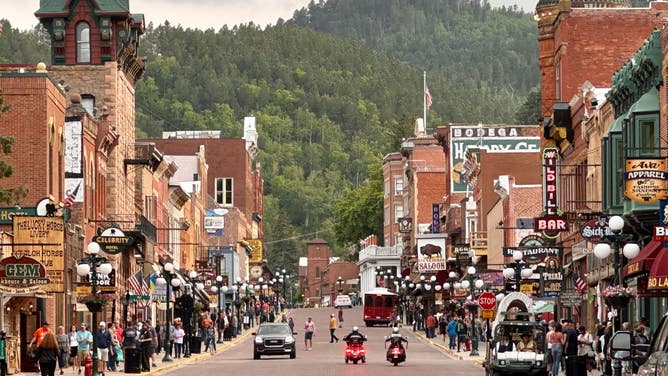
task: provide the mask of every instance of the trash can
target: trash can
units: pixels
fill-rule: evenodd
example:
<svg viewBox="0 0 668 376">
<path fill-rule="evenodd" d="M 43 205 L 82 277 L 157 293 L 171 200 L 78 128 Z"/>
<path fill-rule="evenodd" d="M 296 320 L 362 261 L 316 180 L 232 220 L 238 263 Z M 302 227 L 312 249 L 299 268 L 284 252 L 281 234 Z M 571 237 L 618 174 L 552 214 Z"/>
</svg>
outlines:
<svg viewBox="0 0 668 376">
<path fill-rule="evenodd" d="M 190 352 L 194 354 L 198 354 L 201 353 L 202 337 L 200 336 L 192 336 L 190 346 Z"/>
<path fill-rule="evenodd" d="M 124 347 L 124 373 L 141 373 L 141 349 L 132 347 Z"/>
</svg>

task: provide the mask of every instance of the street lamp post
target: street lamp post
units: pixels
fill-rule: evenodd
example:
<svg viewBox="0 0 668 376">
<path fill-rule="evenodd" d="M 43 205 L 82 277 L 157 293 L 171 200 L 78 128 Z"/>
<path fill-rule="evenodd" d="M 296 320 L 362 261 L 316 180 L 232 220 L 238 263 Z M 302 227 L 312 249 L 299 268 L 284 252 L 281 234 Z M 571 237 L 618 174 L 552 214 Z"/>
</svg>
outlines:
<svg viewBox="0 0 668 376">
<path fill-rule="evenodd" d="M 630 234 L 626 234 L 622 233 L 625 224 L 623 218 L 619 216 L 612 216 L 609 220 L 608 225 L 611 233 L 607 233 L 602 238 L 609 243 L 600 243 L 595 246 L 594 251 L 594 255 L 600 259 L 605 259 L 609 257 L 612 252 L 613 256 L 613 266 L 614 274 L 609 286 L 620 286 L 624 284 L 621 278 L 621 253 L 627 258 L 631 259 L 637 256 L 640 250 L 638 243 L 630 242 L 634 237 Z M 613 306 L 618 316 L 620 310 L 626 306 L 626 302 L 623 304 Z M 616 322 L 612 329 L 618 329 Z"/>
<path fill-rule="evenodd" d="M 220 275 L 218 275 L 215 280 L 215 285 L 211 287 L 211 291 L 218 294 L 217 295 L 218 300 L 217 304 L 218 316 L 218 320 L 224 320 L 222 316 L 226 314 L 224 307 L 224 295 L 228 290 L 228 286 L 223 284 L 223 277 Z M 218 330 L 218 336 L 217 343 L 223 343 L 222 334 L 220 330 Z"/>
<path fill-rule="evenodd" d="M 185 332 L 184 357 L 188 359 L 191 355 L 191 351 L 192 339 L 194 323 L 193 311 L 188 309 L 187 314 L 188 312 L 187 320 L 183 320 L 186 322 Z M 190 294 L 193 302 L 194 302 L 195 294 L 196 283 L 195 281 L 199 274 L 193 270 L 188 273 L 189 278 L 187 288 L 188 293 Z"/>
<path fill-rule="evenodd" d="M 77 274 L 80 276 L 90 276 L 91 290 L 91 295 L 95 296 L 99 293 L 97 289 L 98 287 L 98 272 L 106 276 L 112 271 L 112 266 L 105 257 L 98 256 L 100 249 L 99 243 L 94 242 L 90 242 L 87 247 L 88 256 L 81 259 L 77 266 Z M 97 319 L 97 313 L 102 307 L 92 308 L 92 304 L 89 308 L 92 314 L 92 329 L 93 333 L 92 352 L 92 376 L 99 376 L 98 368 L 98 364 L 96 332 L 98 324 Z"/>
<path fill-rule="evenodd" d="M 468 277 L 462 282 L 462 286 L 465 290 L 470 288 L 471 300 L 475 300 L 475 288 L 480 289 L 484 286 L 484 282 L 480 279 L 476 279 L 476 270 L 474 266 L 469 266 L 467 270 Z M 479 355 L 478 346 L 478 341 L 479 337 L 476 324 L 477 306 L 470 306 L 471 308 L 469 310 L 472 316 L 471 321 L 471 328 L 472 348 L 469 356 L 475 356 Z"/>
<path fill-rule="evenodd" d="M 625 224 L 624 219 L 620 216 L 612 216 L 607 223 L 611 233 L 606 233 L 602 238 L 610 243 L 600 243 L 595 246 L 594 251 L 595 256 L 600 259 L 607 259 L 612 252 L 613 256 L 613 266 L 614 274 L 610 284 L 612 286 L 620 286 L 624 284 L 621 275 L 621 263 L 620 248 L 622 253 L 626 258 L 631 259 L 635 257 L 639 254 L 640 249 L 637 243 L 629 242 L 634 237 L 630 234 L 626 234 L 622 233 Z M 626 306 L 628 302 L 613 305 L 616 317 L 613 321 L 613 332 L 618 329 L 618 323 L 621 322 L 621 310 Z M 615 376 L 621 376 L 622 372 L 622 366 L 621 361 L 615 357 L 612 366 Z"/>
<path fill-rule="evenodd" d="M 166 326 L 164 342 L 166 344 L 165 353 L 162 360 L 164 362 L 169 362 L 173 360 L 171 356 L 171 326 L 172 316 L 170 308 L 171 292 L 171 287 L 180 287 L 180 280 L 173 272 L 174 268 L 173 264 L 168 262 L 164 264 L 161 276 L 157 278 L 156 283 L 159 285 L 165 285 L 166 291 Z"/>
<path fill-rule="evenodd" d="M 522 261 L 524 256 L 522 250 L 515 250 L 512 255 L 514 262 L 506 264 L 507 267 L 503 270 L 503 274 L 506 279 L 515 279 L 515 291 L 520 291 L 520 284 L 522 278 L 529 278 L 533 274 L 533 270 L 527 266 L 529 265 L 523 262 Z"/>
</svg>

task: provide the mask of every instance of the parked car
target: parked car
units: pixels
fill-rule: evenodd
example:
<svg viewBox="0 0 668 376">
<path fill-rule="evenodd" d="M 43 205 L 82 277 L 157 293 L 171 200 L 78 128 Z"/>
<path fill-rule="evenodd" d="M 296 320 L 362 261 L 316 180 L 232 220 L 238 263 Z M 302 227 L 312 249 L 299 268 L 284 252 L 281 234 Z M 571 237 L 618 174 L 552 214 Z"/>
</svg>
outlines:
<svg viewBox="0 0 668 376">
<path fill-rule="evenodd" d="M 353 306 L 352 300 L 351 300 L 350 296 L 346 295 L 338 295 L 335 301 L 334 308 L 344 307 L 348 308 L 352 308 Z"/>
<path fill-rule="evenodd" d="M 259 326 L 258 331 L 251 334 L 255 336 L 253 343 L 253 358 L 257 360 L 263 355 L 289 355 L 292 360 L 296 357 L 296 346 L 294 337 L 297 333 L 292 331 L 287 323 L 264 323 Z"/>
</svg>

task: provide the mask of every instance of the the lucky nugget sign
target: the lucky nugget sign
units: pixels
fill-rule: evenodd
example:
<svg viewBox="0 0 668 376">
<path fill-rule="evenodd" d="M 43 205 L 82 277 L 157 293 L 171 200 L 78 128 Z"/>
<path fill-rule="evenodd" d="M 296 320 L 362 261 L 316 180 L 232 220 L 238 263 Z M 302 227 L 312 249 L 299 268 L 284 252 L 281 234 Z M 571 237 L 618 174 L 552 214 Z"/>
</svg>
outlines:
<svg viewBox="0 0 668 376">
<path fill-rule="evenodd" d="M 20 259 L 24 256 L 37 260 L 46 270 L 46 277 L 50 282 L 42 286 L 42 289 L 47 292 L 64 292 L 64 222 L 62 217 L 30 216 L 13 216 L 14 245 L 12 251 L 13 258 Z"/>
</svg>

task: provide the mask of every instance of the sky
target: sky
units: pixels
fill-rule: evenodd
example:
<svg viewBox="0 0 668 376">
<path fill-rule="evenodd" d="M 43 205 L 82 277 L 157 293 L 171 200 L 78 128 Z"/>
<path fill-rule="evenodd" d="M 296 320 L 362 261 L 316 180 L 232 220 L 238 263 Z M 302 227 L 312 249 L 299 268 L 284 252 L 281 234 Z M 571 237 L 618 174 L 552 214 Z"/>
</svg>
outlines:
<svg viewBox="0 0 668 376">
<path fill-rule="evenodd" d="M 238 24 L 251 22 L 264 26 L 268 24 L 274 24 L 278 18 L 289 19 L 294 11 L 307 5 L 310 0 L 130 0 L 130 8 L 132 13 L 143 13 L 146 18 L 146 24 L 153 22 L 156 26 L 167 20 L 173 25 L 180 25 L 185 28 L 213 29 L 218 30 L 225 24 L 231 27 Z M 34 12 L 39 9 L 39 0 L 0 0 L 0 19 L 4 18 L 9 20 L 13 28 L 24 30 L 30 29 L 37 24 L 37 20 L 34 16 Z M 533 11 L 538 0 L 488 0 L 492 6 L 509 5 L 517 4 L 526 11 Z"/>
</svg>

